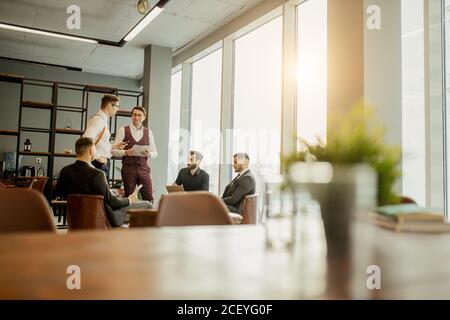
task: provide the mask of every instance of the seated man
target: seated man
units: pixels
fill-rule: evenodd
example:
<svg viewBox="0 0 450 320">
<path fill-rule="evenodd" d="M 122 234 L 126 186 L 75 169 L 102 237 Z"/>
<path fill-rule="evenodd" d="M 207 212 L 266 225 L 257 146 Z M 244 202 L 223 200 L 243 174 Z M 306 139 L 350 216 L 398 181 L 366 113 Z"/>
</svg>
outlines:
<svg viewBox="0 0 450 320">
<path fill-rule="evenodd" d="M 152 208 L 151 202 L 145 201 L 137 201 L 137 194 L 133 193 L 127 198 L 116 197 L 109 189 L 105 174 L 102 170 L 95 168 L 91 163 L 95 153 L 95 146 L 91 138 L 84 138 L 79 138 L 76 142 L 75 149 L 77 158 L 76 162 L 63 168 L 60 173 L 55 189 L 55 196 L 66 197 L 70 194 L 103 195 L 104 199 L 105 211 L 109 222 L 112 227 L 121 226 L 124 222 L 127 208 Z"/>
<path fill-rule="evenodd" d="M 176 179 L 175 184 L 179 185 L 183 185 L 184 191 L 209 191 L 209 174 L 205 171 L 198 167 L 203 158 L 202 154 L 197 151 L 190 151 L 188 160 L 187 167 L 180 170 Z"/>
<path fill-rule="evenodd" d="M 238 173 L 238 174 L 230 183 L 225 189 L 223 194 L 222 199 L 227 206 L 231 213 L 236 213 L 241 214 L 241 209 L 245 196 L 255 194 L 255 181 L 253 176 L 248 167 L 249 165 L 249 156 L 245 153 L 238 153 L 233 156 L 233 165 L 234 171 Z"/>
</svg>

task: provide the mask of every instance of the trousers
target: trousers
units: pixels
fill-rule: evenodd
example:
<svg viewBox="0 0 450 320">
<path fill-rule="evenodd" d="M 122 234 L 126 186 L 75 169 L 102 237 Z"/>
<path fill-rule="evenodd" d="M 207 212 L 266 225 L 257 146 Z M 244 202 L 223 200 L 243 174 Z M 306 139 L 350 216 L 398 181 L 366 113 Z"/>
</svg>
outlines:
<svg viewBox="0 0 450 320">
<path fill-rule="evenodd" d="M 135 189 L 138 185 L 142 184 L 143 186 L 140 191 L 143 200 L 145 200 L 153 202 L 153 188 L 151 176 L 151 171 L 149 165 L 143 165 L 137 164 L 129 165 L 123 164 L 122 167 L 121 173 L 125 194 L 125 196 L 129 196 Z"/>
</svg>

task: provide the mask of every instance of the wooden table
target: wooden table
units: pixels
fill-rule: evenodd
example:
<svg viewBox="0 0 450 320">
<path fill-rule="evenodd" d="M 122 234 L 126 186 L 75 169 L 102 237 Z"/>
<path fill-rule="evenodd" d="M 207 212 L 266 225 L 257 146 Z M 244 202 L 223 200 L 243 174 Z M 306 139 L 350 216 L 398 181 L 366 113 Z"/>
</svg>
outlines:
<svg viewBox="0 0 450 320">
<path fill-rule="evenodd" d="M 74 232 L 66 235 L 44 234 L 17 234 L 0 236 L 0 298 L 5 299 L 275 299 L 330 298 L 379 298 L 450 299 L 450 235 L 400 234 L 365 224 L 358 228 L 353 259 L 326 259 L 322 230 L 319 223 L 310 223 L 303 240 L 291 251 L 272 251 L 266 249 L 263 226 L 178 227 L 168 228 L 151 228 L 105 231 Z M 366 287 L 366 267 L 373 264 L 381 266 L 381 290 L 370 291 Z M 66 267 L 76 264 L 81 268 L 81 290 L 67 290 L 66 285 Z"/>
</svg>

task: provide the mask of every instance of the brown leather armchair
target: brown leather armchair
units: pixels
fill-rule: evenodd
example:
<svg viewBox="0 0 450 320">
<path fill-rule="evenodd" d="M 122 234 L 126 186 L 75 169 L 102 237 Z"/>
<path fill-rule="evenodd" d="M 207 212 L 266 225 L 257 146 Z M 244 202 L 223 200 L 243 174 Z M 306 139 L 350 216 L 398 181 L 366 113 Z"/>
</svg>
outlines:
<svg viewBox="0 0 450 320">
<path fill-rule="evenodd" d="M 253 194 L 255 195 L 249 195 L 244 198 L 244 200 L 241 213 L 242 213 L 242 220 L 240 224 L 257 224 L 257 194 Z"/>
<path fill-rule="evenodd" d="M 109 223 L 105 212 L 103 200 L 103 196 L 97 195 L 92 195 L 70 194 L 67 199 L 67 214 L 68 230 L 97 229 L 112 229 Z"/>
<path fill-rule="evenodd" d="M 0 192 L 0 232 L 15 232 L 38 231 L 46 231 L 57 232 L 53 221 L 53 215 L 48 203 L 43 194 L 34 190 L 19 188 L 6 188 Z"/>
<path fill-rule="evenodd" d="M 33 180 L 30 185 L 29 188 L 37 191 L 43 193 L 44 191 L 45 186 L 48 180 L 48 177 L 38 177 L 38 178 Z"/>
<path fill-rule="evenodd" d="M 227 207 L 224 204 L 219 198 L 211 193 L 199 191 L 201 192 L 177 193 L 171 193 L 163 197 L 163 201 L 160 201 L 158 218 L 157 221 L 157 226 L 184 226 L 207 225 L 231 225 L 232 221 L 228 213 Z"/>
</svg>

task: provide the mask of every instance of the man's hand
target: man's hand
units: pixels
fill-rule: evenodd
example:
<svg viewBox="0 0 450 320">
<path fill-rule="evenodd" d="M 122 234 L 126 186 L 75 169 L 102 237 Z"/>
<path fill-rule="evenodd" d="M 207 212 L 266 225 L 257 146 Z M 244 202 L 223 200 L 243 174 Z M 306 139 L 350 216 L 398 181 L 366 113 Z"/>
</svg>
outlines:
<svg viewBox="0 0 450 320">
<path fill-rule="evenodd" d="M 133 193 L 129 195 L 128 198 L 130 200 L 130 204 L 133 203 L 137 202 L 138 198 L 137 197 L 137 193 Z"/>
<path fill-rule="evenodd" d="M 112 145 L 113 150 L 114 149 L 123 150 L 127 144 L 126 142 L 119 142 Z"/>
<path fill-rule="evenodd" d="M 148 149 L 145 150 L 145 155 L 146 157 L 150 156 L 150 150 Z"/>
<path fill-rule="evenodd" d="M 129 149 L 125 150 L 125 155 L 128 156 L 133 156 L 134 154 L 134 150 L 132 149 Z"/>
<path fill-rule="evenodd" d="M 96 159 L 97 161 L 98 162 L 102 164 L 103 165 L 105 165 L 107 162 L 107 158 L 105 157 L 100 157 Z"/>
</svg>

